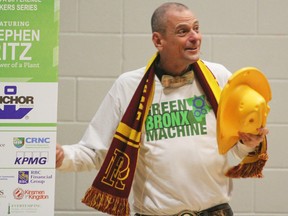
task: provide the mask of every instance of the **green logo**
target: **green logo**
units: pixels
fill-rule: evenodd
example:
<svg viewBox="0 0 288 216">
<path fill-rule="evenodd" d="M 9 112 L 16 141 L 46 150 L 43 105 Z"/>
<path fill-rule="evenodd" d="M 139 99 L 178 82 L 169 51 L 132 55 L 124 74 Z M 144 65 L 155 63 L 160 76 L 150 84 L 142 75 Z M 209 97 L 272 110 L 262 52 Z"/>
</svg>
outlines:
<svg viewBox="0 0 288 216">
<path fill-rule="evenodd" d="M 195 96 L 191 98 L 181 100 L 177 100 L 153 104 L 152 105 L 145 123 L 146 129 L 147 141 L 151 141 L 172 138 L 190 136 L 203 135 L 207 134 L 206 121 L 206 115 L 210 112 L 211 108 L 206 101 L 205 96 L 203 95 L 201 96 Z"/>
<path fill-rule="evenodd" d="M 25 142 L 25 141 L 24 137 L 14 137 L 13 139 L 13 143 L 16 148 L 20 148 L 24 146 Z"/>
</svg>

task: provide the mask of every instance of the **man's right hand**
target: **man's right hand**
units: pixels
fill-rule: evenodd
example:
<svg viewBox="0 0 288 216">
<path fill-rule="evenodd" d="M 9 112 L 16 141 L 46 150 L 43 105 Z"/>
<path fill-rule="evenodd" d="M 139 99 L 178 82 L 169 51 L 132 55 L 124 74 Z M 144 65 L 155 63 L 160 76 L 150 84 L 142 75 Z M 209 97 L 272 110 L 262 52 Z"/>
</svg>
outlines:
<svg viewBox="0 0 288 216">
<path fill-rule="evenodd" d="M 57 144 L 56 145 L 56 168 L 58 168 L 62 165 L 64 158 L 64 151 L 61 145 Z"/>
</svg>

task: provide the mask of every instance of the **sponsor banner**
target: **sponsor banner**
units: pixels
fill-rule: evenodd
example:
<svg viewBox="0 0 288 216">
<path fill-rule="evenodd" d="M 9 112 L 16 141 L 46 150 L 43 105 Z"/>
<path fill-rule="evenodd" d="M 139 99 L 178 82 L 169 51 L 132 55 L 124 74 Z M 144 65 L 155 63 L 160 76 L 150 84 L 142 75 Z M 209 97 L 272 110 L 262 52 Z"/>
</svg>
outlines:
<svg viewBox="0 0 288 216">
<path fill-rule="evenodd" d="M 42 215 L 54 215 L 54 205 L 55 169 L 5 169 L 1 170 L 0 179 L 0 215 L 14 215 L 29 216 L 33 215 L 37 216 Z"/>
<path fill-rule="evenodd" d="M 58 62 L 58 39 L 59 17 L 59 4 L 58 0 L 35 0 L 31 1 L 23 0 L 0 0 L 0 75 L 0 81 L 8 81 L 15 82 L 15 80 L 21 82 L 57 82 Z"/>
<path fill-rule="evenodd" d="M 55 154 L 56 136 L 56 132 L 46 131 L 19 131 L 16 133 L 13 131 L 0 132 L 1 147 L 0 156 L 0 167 L 3 168 L 55 168 Z"/>
<path fill-rule="evenodd" d="M 0 0 L 0 159 L 0 215 L 19 215 L 24 216 L 29 215 L 54 215 L 55 160 L 56 138 L 57 110 L 58 83 L 58 42 L 59 20 L 59 0 Z"/>
<path fill-rule="evenodd" d="M 56 126 L 57 118 L 57 95 L 58 87 L 57 83 L 14 83 L 0 82 L 0 127 L 9 125 L 10 126 L 19 126 L 19 124 L 23 126 L 33 126 L 37 127 L 46 126 Z"/>
</svg>

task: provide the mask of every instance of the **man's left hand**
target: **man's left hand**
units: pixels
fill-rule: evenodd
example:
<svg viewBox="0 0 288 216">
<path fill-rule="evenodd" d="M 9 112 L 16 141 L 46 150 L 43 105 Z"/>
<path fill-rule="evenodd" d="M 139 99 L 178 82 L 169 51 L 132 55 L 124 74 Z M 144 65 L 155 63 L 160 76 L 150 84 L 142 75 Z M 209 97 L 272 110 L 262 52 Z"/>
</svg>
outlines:
<svg viewBox="0 0 288 216">
<path fill-rule="evenodd" d="M 257 135 L 253 134 L 246 133 L 240 132 L 238 133 L 239 137 L 243 144 L 247 146 L 248 147 L 255 148 L 263 141 L 265 136 L 268 134 L 269 130 L 266 128 L 260 128 L 258 129 L 258 133 Z"/>
</svg>

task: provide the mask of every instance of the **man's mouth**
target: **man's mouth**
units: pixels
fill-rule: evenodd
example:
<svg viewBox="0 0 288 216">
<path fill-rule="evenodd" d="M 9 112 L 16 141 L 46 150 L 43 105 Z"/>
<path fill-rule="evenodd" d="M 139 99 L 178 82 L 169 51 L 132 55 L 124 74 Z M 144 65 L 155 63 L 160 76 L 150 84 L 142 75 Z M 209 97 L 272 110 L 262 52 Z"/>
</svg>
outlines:
<svg viewBox="0 0 288 216">
<path fill-rule="evenodd" d="M 198 47 L 189 47 L 184 49 L 187 51 L 197 51 L 198 49 Z"/>
</svg>

